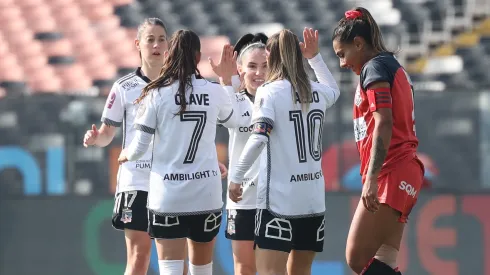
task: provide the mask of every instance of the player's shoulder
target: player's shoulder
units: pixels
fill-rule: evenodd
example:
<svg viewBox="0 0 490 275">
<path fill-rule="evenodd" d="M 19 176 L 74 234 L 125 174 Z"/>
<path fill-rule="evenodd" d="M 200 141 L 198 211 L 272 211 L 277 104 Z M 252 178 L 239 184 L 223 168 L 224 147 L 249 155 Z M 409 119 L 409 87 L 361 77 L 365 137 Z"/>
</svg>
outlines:
<svg viewBox="0 0 490 275">
<path fill-rule="evenodd" d="M 363 90 L 364 89 L 374 82 L 382 81 L 392 83 L 397 71 L 401 68 L 400 64 L 392 53 L 381 53 L 368 61 L 363 67 L 361 71 L 360 78 Z"/>
<path fill-rule="evenodd" d="M 289 89 L 291 88 L 291 84 L 286 80 L 277 80 L 273 81 L 267 82 L 263 84 L 258 88 L 257 92 L 265 92 L 270 94 L 271 96 L 275 94 L 276 92 L 281 91 L 285 89 Z"/>
<path fill-rule="evenodd" d="M 314 101 L 318 95 L 319 96 L 322 98 L 327 99 L 328 99 L 332 93 L 332 88 L 324 84 L 314 81 L 310 80 L 312 95 L 313 93 Z"/>
<path fill-rule="evenodd" d="M 310 84 L 313 92 L 313 90 L 316 90 L 322 92 L 326 92 L 328 88 L 328 86 L 324 84 L 320 83 L 316 81 L 310 80 Z"/>
<path fill-rule="evenodd" d="M 130 73 L 125 75 L 126 76 L 121 77 L 114 82 L 114 87 L 117 87 L 121 92 L 128 91 L 135 89 L 137 87 L 142 85 L 138 79 L 138 75 L 134 72 Z"/>
<path fill-rule="evenodd" d="M 393 72 L 399 69 L 401 66 L 400 64 L 393 54 L 389 53 L 381 53 L 368 61 L 364 66 L 363 66 L 361 74 L 365 74 L 369 73 L 373 71 L 377 72 L 385 70 L 388 71 Z"/>
<path fill-rule="evenodd" d="M 212 79 L 209 79 L 202 76 L 198 74 L 194 74 L 192 77 L 192 82 L 195 83 L 203 85 L 220 85 L 220 83 Z"/>
<path fill-rule="evenodd" d="M 199 75 L 194 75 L 192 79 L 193 88 L 195 92 L 206 91 L 206 92 L 211 90 L 222 89 L 220 83 L 216 81 L 209 79 L 207 79 Z"/>
</svg>

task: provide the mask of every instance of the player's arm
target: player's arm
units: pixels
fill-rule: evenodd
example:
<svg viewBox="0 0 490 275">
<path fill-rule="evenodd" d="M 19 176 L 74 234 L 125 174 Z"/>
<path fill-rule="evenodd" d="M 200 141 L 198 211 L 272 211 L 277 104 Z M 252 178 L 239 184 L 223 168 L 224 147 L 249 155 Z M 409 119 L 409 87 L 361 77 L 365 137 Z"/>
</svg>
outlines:
<svg viewBox="0 0 490 275">
<path fill-rule="evenodd" d="M 300 47 L 302 51 L 303 56 L 307 59 L 309 64 L 314 71 L 319 83 L 327 86 L 332 94 L 332 96 L 334 99 L 334 104 L 340 93 L 338 85 L 336 81 L 323 59 L 319 50 L 319 34 L 318 30 L 314 30 L 311 28 L 305 28 L 303 32 L 303 42 L 300 43 Z"/>
<path fill-rule="evenodd" d="M 101 120 L 102 124 L 98 130 L 95 125 L 92 125 L 92 129 L 86 132 L 84 139 L 84 146 L 86 147 L 96 145 L 94 146 L 105 147 L 111 143 L 115 135 L 117 128 L 121 126 L 123 120 L 124 112 L 124 106 L 122 97 L 117 83 L 114 83 L 110 93 L 106 101 Z"/>
<path fill-rule="evenodd" d="M 220 109 L 218 115 L 218 123 L 228 128 L 233 128 L 237 127 L 238 109 L 238 103 L 235 97 L 235 90 L 233 87 L 233 75 L 235 75 L 236 69 L 236 62 L 237 54 L 229 44 L 225 44 L 223 47 L 219 63 L 215 64 L 213 60 L 209 58 L 210 64 L 213 70 L 218 76 L 225 93 L 219 93 L 222 95 L 220 105 Z M 235 81 L 236 83 L 236 76 Z"/>
<path fill-rule="evenodd" d="M 120 156 L 118 160 L 121 163 L 128 161 L 132 161 L 137 160 L 143 156 L 147 151 L 152 140 L 152 138 L 155 132 L 157 119 L 157 106 L 155 100 L 158 96 L 155 91 L 151 91 L 145 98 L 139 107 L 138 110 L 135 122 L 134 127 L 137 130 L 134 138 L 131 143 L 127 149 L 122 151 Z"/>
<path fill-rule="evenodd" d="M 274 125 L 275 115 L 273 104 L 270 93 L 266 87 L 260 87 L 257 91 L 253 115 L 252 116 L 253 129 L 252 134 L 247 141 L 239 159 L 233 170 L 235 172 L 230 176 L 229 195 L 231 200 L 237 202 L 241 200 L 241 191 L 240 187 L 246 173 L 257 159 L 269 140 Z"/>
<path fill-rule="evenodd" d="M 374 179 L 378 177 L 387 154 L 391 140 L 393 127 L 392 106 L 392 102 L 390 84 L 387 82 L 376 82 L 371 84 L 367 88 L 367 94 L 371 112 L 372 112 L 375 123 L 373 132 L 372 145 L 370 156 L 370 160 L 368 168 L 367 176 Z"/>
<path fill-rule="evenodd" d="M 220 109 L 218 115 L 218 123 L 228 128 L 235 128 L 240 126 L 240 105 L 236 97 L 235 89 L 231 85 L 231 79 L 228 80 L 221 80 L 222 87 L 226 91 L 221 98 L 221 103 L 219 107 Z"/>
<path fill-rule="evenodd" d="M 245 96 L 239 93 L 235 93 L 233 98 L 231 98 L 232 103 L 235 102 L 235 104 L 232 104 L 231 107 L 235 115 L 233 120 L 230 121 L 229 119 L 224 122 L 218 119 L 218 123 L 222 124 L 223 126 L 228 128 L 247 127 L 251 125 L 251 115 L 245 116 L 243 114 L 249 111 L 249 114 L 252 114 L 252 110 L 251 110 L 249 101 L 245 97 Z M 226 103 L 221 105 L 222 106 L 226 106 Z M 229 101 L 226 98 L 225 101 Z"/>
<path fill-rule="evenodd" d="M 95 142 L 95 145 L 100 147 L 104 147 L 110 144 L 114 138 L 117 128 L 116 126 L 113 126 L 103 123 L 102 124 L 98 130 L 98 134 L 97 138 Z"/>
</svg>

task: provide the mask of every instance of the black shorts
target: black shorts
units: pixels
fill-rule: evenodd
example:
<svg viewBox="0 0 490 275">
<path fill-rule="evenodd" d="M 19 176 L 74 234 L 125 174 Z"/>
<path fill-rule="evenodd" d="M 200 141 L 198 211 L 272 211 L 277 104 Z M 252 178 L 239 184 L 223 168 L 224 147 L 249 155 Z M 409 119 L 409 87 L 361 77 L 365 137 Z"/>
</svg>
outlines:
<svg viewBox="0 0 490 275">
<path fill-rule="evenodd" d="M 121 192 L 116 194 L 112 220 L 112 226 L 116 229 L 121 230 L 128 229 L 147 232 L 148 228 L 148 221 L 147 204 L 148 192 L 144 191 L 138 191 L 131 191 Z"/>
<path fill-rule="evenodd" d="M 256 209 L 227 209 L 227 223 L 225 235 L 227 239 L 233 240 L 244 241 L 254 241 L 255 219 Z"/>
<path fill-rule="evenodd" d="M 196 242 L 201 242 L 203 243 L 212 241 L 217 235 L 220 228 L 222 217 L 222 211 L 212 213 L 191 215 L 173 216 L 169 216 L 157 215 L 149 211 L 149 233 L 151 238 L 158 239 L 171 239 L 188 238 Z"/>
<path fill-rule="evenodd" d="M 292 250 L 298 250 L 319 252 L 323 252 L 325 222 L 324 215 L 320 216 L 300 218 L 279 218 L 272 215 L 268 210 L 262 209 L 257 209 L 256 218 L 255 241 L 255 245 L 262 249 L 266 249 L 286 252 L 288 253 Z"/>
</svg>

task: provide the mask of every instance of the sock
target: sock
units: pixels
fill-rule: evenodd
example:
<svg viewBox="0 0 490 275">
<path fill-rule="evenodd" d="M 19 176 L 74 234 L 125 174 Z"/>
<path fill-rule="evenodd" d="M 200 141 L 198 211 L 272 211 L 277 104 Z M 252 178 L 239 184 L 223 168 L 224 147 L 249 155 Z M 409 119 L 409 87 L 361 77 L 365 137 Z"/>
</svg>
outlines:
<svg viewBox="0 0 490 275">
<path fill-rule="evenodd" d="M 396 269 L 397 265 L 397 256 L 399 251 L 393 247 L 388 245 L 382 244 L 376 253 L 377 254 L 373 257 L 384 263 L 390 266 L 391 268 L 395 269 L 395 273 L 399 271 Z"/>
<path fill-rule="evenodd" d="M 212 275 L 213 267 L 212 269 L 213 263 L 212 261 L 211 263 L 204 265 L 194 265 L 191 263 L 189 263 L 189 273 L 192 275 Z"/>
<path fill-rule="evenodd" d="M 160 275 L 181 275 L 183 274 L 184 266 L 184 261 L 182 260 L 159 260 L 158 262 Z"/>
<path fill-rule="evenodd" d="M 398 275 L 398 273 L 392 268 L 388 265 L 382 262 L 377 259 L 373 258 L 368 265 L 361 273 L 361 275 Z"/>
</svg>

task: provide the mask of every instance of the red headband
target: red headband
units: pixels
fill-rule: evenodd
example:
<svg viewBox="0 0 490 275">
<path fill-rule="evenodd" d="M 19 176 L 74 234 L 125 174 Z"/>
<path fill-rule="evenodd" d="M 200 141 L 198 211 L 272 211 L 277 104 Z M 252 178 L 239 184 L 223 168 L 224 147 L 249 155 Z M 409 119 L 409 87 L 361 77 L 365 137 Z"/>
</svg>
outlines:
<svg viewBox="0 0 490 275">
<path fill-rule="evenodd" d="M 356 19 L 361 17 L 362 15 L 363 14 L 359 11 L 355 10 L 350 10 L 345 12 L 345 18 L 348 19 Z"/>
</svg>

